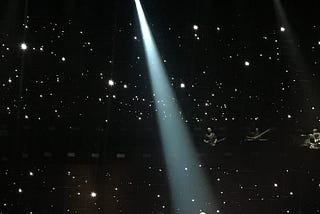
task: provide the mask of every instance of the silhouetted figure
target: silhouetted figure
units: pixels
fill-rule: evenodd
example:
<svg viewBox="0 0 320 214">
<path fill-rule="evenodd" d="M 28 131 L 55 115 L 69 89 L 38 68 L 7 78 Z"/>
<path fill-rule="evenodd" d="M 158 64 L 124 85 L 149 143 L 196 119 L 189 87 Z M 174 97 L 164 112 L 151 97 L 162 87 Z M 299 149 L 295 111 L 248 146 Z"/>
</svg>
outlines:
<svg viewBox="0 0 320 214">
<path fill-rule="evenodd" d="M 204 137 L 204 142 L 212 146 L 215 146 L 218 141 L 217 137 L 216 135 L 210 127 L 208 127 L 206 131 L 205 138 Z"/>
<path fill-rule="evenodd" d="M 267 139 L 262 137 L 266 134 L 272 130 L 270 129 L 268 129 L 262 132 L 260 132 L 259 128 L 256 127 L 254 130 L 250 131 L 248 135 L 246 136 L 244 141 L 247 142 L 265 142 L 269 140 Z"/>
<path fill-rule="evenodd" d="M 309 138 L 310 142 L 316 144 L 320 144 L 320 134 L 318 130 L 317 129 L 313 129 L 313 133 L 311 134 L 309 134 Z"/>
</svg>

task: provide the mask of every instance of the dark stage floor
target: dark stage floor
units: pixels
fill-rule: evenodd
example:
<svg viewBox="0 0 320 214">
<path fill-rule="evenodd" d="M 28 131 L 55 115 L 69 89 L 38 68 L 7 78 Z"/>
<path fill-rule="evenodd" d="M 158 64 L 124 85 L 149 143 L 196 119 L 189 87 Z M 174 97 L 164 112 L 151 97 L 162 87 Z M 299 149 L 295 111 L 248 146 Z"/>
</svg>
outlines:
<svg viewBox="0 0 320 214">
<path fill-rule="evenodd" d="M 30 157 L 14 161 L 2 161 L 0 170 L 1 186 L 0 198 L 1 202 L 0 209 L 1 213 L 158 213 L 175 213 L 172 209 L 167 173 L 161 154 L 139 152 L 135 150 L 135 154 L 127 153 L 125 157 L 119 155 L 107 160 L 90 158 L 86 160 L 69 157 L 63 160 L 45 158 L 41 160 L 34 160 Z M 241 213 L 245 214 L 256 213 L 318 213 L 320 209 L 320 157 L 318 151 L 310 150 L 300 147 L 290 147 L 283 149 L 268 145 L 230 146 L 221 145 L 216 147 L 210 147 L 198 153 L 199 157 L 199 166 L 208 176 L 211 183 L 211 188 L 215 194 L 220 213 Z M 191 213 L 201 213 L 195 211 Z"/>
</svg>

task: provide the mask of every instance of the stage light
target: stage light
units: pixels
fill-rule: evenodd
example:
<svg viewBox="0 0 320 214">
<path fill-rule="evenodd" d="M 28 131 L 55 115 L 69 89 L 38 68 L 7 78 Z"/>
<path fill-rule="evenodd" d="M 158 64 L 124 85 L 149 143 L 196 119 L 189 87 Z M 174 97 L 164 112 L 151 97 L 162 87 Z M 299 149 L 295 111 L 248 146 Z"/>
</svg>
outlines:
<svg viewBox="0 0 320 214">
<path fill-rule="evenodd" d="M 250 66 L 250 62 L 249 61 L 245 61 L 245 65 L 246 67 Z"/>
<path fill-rule="evenodd" d="M 162 60 L 146 19 L 143 9 L 139 0 L 135 0 L 140 26 L 142 33 L 142 37 L 152 89 L 155 105 L 162 146 L 170 185 L 171 197 L 173 201 L 174 209 L 180 213 L 197 213 L 201 210 L 205 210 L 210 213 L 214 213 L 217 209 L 210 185 L 206 178 L 202 168 L 198 167 L 199 163 L 193 141 L 188 129 L 185 124 L 180 108 L 170 83 Z M 190 203 L 193 199 L 194 203 Z M 185 85 L 180 84 L 180 87 Z"/>
<path fill-rule="evenodd" d="M 290 23 L 285 9 L 281 0 L 273 0 L 275 10 L 281 32 L 287 32 L 285 33 L 281 33 L 280 38 L 280 44 L 283 48 L 284 52 L 283 54 L 285 61 L 286 59 L 287 66 L 291 67 L 292 73 L 299 72 L 299 77 L 296 75 L 292 75 L 293 81 L 294 82 L 301 80 L 309 84 L 301 84 L 301 88 L 303 95 L 299 96 L 295 96 L 295 102 L 299 101 L 306 109 L 310 109 L 310 103 L 318 103 L 318 97 L 314 94 L 310 92 L 315 91 L 319 91 L 319 86 L 313 80 L 312 82 L 313 76 L 310 69 L 310 65 L 304 54 L 299 47 L 300 42 L 293 28 Z M 308 126 L 313 126 L 313 121 L 314 113 L 309 110 L 304 113 L 304 117 L 309 119 L 305 120 L 303 123 Z M 311 97 L 309 99 L 305 99 L 306 94 Z M 292 116 L 288 114 L 288 119 L 292 119 Z"/>
<path fill-rule="evenodd" d="M 97 193 L 93 192 L 91 192 L 90 195 L 93 199 L 94 198 L 97 196 Z"/>
<path fill-rule="evenodd" d="M 28 47 L 26 43 L 25 44 L 24 42 L 20 44 L 20 48 L 23 50 L 27 50 Z"/>
<path fill-rule="evenodd" d="M 185 84 L 183 83 L 181 83 L 180 86 L 181 88 L 185 88 Z"/>
<path fill-rule="evenodd" d="M 193 25 L 193 29 L 196 30 L 200 29 L 199 28 L 198 25 Z"/>
</svg>

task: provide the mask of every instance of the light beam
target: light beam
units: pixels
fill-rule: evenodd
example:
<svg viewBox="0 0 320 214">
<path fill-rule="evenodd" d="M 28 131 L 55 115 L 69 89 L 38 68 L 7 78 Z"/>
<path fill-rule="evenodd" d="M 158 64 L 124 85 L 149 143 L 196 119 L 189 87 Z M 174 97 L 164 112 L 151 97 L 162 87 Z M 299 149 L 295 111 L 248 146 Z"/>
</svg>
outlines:
<svg viewBox="0 0 320 214">
<path fill-rule="evenodd" d="M 305 115 L 302 116 L 305 121 L 307 126 L 309 126 L 316 122 L 315 120 L 316 118 L 313 111 L 309 110 L 315 105 L 319 106 L 318 95 L 319 87 L 312 82 L 312 78 L 310 73 L 310 68 L 306 60 L 301 51 L 298 47 L 298 39 L 296 38 L 296 34 L 291 26 L 289 21 L 285 10 L 282 5 L 281 0 L 273 0 L 273 2 L 277 17 L 280 27 L 282 48 L 284 49 L 285 58 L 290 68 L 295 72 L 295 76 L 293 78 L 298 78 L 300 84 L 303 91 L 304 96 L 300 100 L 301 102 L 307 110 Z M 296 97 L 294 97 L 292 102 L 296 102 Z"/>
<path fill-rule="evenodd" d="M 187 128 L 182 118 L 182 115 L 176 98 L 166 75 L 165 68 L 163 64 L 145 16 L 143 9 L 139 0 L 135 0 L 136 8 L 138 13 L 143 39 L 150 79 L 154 96 L 159 127 L 166 165 L 168 172 L 168 176 L 175 213 L 198 213 L 202 211 L 209 213 L 215 213 L 218 209 L 214 203 L 214 198 L 209 184 L 206 179 L 205 174 L 199 166 L 199 163 L 191 137 Z"/>
</svg>

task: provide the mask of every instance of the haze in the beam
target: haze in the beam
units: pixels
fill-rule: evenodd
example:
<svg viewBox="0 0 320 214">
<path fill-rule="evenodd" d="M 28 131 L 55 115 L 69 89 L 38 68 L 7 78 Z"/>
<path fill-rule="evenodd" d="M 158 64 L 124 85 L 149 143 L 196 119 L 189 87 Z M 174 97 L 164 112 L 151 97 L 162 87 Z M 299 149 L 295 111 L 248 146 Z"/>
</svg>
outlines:
<svg viewBox="0 0 320 214">
<path fill-rule="evenodd" d="M 319 98 L 318 100 L 320 87 L 312 82 L 312 77 L 310 73 L 310 67 L 307 62 L 307 61 L 300 48 L 299 48 L 297 36 L 289 22 L 286 12 L 280 0 L 273 0 L 275 10 L 279 25 L 280 36 L 281 40 L 280 39 L 281 48 L 285 58 L 286 63 L 290 66 L 287 67 L 295 74 L 292 78 L 294 79 L 299 78 L 297 79 L 300 84 L 303 91 L 304 96 L 296 97 L 293 98 L 295 103 L 298 99 L 302 105 L 306 110 L 303 116 L 306 125 L 311 127 L 318 122 L 315 116 L 313 111 L 311 110 L 313 106 L 320 106 Z"/>
<path fill-rule="evenodd" d="M 170 186 L 173 203 L 176 213 L 199 213 L 202 211 L 209 213 L 217 213 L 217 207 L 213 204 L 214 200 L 211 188 L 206 178 L 203 168 L 199 167 L 199 163 L 192 139 L 186 126 L 182 118 L 182 114 L 180 110 L 176 99 L 165 72 L 165 69 L 146 19 L 141 5 L 139 0 L 135 0 L 141 28 L 146 55 L 148 68 L 155 101 L 159 127 L 166 165 L 168 172 Z"/>
</svg>

